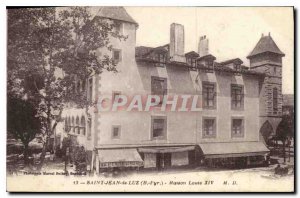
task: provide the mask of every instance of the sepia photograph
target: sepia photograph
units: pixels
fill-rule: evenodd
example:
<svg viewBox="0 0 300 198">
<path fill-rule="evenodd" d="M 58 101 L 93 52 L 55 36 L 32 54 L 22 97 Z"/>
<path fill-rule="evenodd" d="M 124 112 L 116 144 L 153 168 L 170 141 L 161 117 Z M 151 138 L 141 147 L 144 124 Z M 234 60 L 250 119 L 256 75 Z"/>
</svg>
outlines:
<svg viewBox="0 0 300 198">
<path fill-rule="evenodd" d="M 6 191 L 11 192 L 295 192 L 295 178 L 294 69 L 295 52 L 294 45 L 294 7 L 144 7 L 110 6 L 32 7 L 8 7 L 6 11 L 7 36 L 6 41 L 6 116 L 7 120 L 6 143 Z"/>
</svg>

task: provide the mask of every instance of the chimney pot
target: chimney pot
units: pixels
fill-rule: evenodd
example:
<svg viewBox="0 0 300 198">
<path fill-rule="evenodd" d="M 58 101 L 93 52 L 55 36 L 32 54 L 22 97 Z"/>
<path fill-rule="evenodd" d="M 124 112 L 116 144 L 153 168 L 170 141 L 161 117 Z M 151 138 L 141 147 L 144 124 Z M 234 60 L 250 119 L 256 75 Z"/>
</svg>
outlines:
<svg viewBox="0 0 300 198">
<path fill-rule="evenodd" d="M 185 60 L 184 53 L 184 26 L 180 24 L 172 23 L 170 27 L 170 49 L 169 51 L 171 59 L 172 57 L 175 61 L 182 62 Z"/>
<path fill-rule="evenodd" d="M 199 56 L 202 57 L 209 54 L 209 41 L 206 37 L 206 35 L 202 36 L 201 36 L 199 41 L 198 50 Z"/>
</svg>

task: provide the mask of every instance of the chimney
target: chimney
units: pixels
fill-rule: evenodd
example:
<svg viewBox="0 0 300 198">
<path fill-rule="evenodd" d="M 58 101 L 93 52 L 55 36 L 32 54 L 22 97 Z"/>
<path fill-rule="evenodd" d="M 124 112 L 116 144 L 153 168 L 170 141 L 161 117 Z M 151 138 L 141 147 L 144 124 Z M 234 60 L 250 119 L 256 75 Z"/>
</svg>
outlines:
<svg viewBox="0 0 300 198">
<path fill-rule="evenodd" d="M 206 35 L 202 36 L 201 36 L 199 41 L 198 52 L 200 57 L 202 57 L 209 54 L 209 41 L 206 37 Z"/>
<path fill-rule="evenodd" d="M 170 29 L 170 47 L 169 51 L 170 55 L 170 60 L 172 61 L 181 62 L 185 62 L 184 49 L 184 26 L 180 24 L 172 23 Z"/>
</svg>

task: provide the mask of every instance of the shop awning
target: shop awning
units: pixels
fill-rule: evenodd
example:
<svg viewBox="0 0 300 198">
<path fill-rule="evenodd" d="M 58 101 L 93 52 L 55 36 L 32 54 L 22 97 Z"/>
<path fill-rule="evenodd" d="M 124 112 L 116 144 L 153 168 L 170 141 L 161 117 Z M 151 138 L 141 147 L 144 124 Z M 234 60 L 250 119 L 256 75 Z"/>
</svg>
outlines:
<svg viewBox="0 0 300 198">
<path fill-rule="evenodd" d="M 98 154 L 100 165 L 101 168 L 110 167 L 138 167 L 143 166 L 143 161 L 140 156 L 136 149 L 106 149 L 104 150 L 98 150 Z"/>
<path fill-rule="evenodd" d="M 195 149 L 195 146 L 186 146 L 184 147 L 159 147 L 143 148 L 138 148 L 139 152 L 146 153 L 170 153 L 179 152 L 190 151 Z"/>
<path fill-rule="evenodd" d="M 221 143 L 219 142 L 217 143 L 203 143 L 199 144 L 205 158 L 219 158 L 236 157 L 255 156 L 260 155 L 264 155 L 271 151 L 261 142 L 225 142 Z"/>
</svg>

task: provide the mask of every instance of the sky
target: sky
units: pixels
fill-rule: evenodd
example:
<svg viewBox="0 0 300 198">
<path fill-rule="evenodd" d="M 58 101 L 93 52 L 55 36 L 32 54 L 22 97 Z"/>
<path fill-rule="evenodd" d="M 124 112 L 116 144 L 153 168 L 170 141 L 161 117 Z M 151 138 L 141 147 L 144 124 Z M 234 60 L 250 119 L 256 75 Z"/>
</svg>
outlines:
<svg viewBox="0 0 300 198">
<path fill-rule="evenodd" d="M 273 39 L 281 51 L 285 53 L 283 60 L 283 69 L 282 73 L 283 79 L 283 85 L 282 90 L 284 94 L 294 94 L 294 30 L 293 11 L 292 7 L 195 7 L 126 7 L 127 12 L 136 20 L 139 25 L 137 31 L 136 46 L 146 46 L 155 47 L 169 43 L 170 23 L 178 23 L 184 25 L 185 31 L 185 52 L 194 51 L 198 52 L 198 42 L 200 36 L 205 35 L 209 40 L 209 51 L 218 59 L 215 61 L 222 61 L 234 58 L 239 58 L 243 60 L 245 65 L 249 67 L 249 62 L 246 57 L 253 49 L 259 40 L 262 34 L 266 35 L 270 33 Z"/>
</svg>

